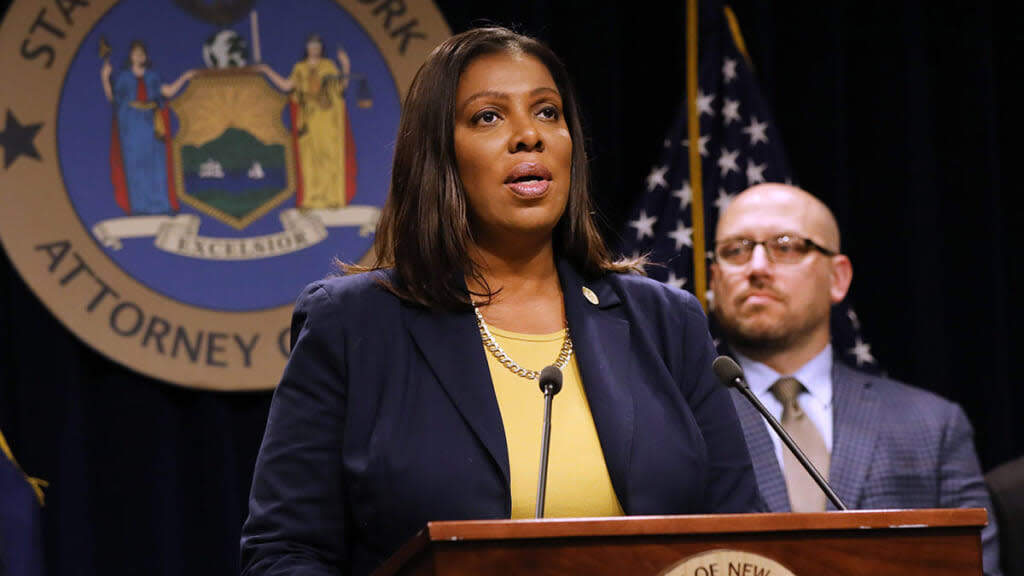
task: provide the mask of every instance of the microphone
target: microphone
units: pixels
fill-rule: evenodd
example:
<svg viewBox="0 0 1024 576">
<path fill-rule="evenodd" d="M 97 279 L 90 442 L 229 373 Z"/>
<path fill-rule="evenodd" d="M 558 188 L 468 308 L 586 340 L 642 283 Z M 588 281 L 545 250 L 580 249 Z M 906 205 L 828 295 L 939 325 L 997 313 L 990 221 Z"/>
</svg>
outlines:
<svg viewBox="0 0 1024 576">
<path fill-rule="evenodd" d="M 782 426 L 751 390 L 744 378 L 742 368 L 731 358 L 727 356 L 719 356 L 713 361 L 712 368 L 721 383 L 728 387 L 735 388 L 756 408 L 767 421 L 772 428 L 838 510 L 849 510 L 846 506 L 828 483 Z"/>
<path fill-rule="evenodd" d="M 535 518 L 543 518 L 546 489 L 546 483 L 550 438 L 552 399 L 561 390 L 563 377 L 561 370 L 552 364 L 542 369 L 539 376 L 539 386 L 544 395 L 545 402 L 543 428 L 541 459 L 537 493 Z"/>
</svg>

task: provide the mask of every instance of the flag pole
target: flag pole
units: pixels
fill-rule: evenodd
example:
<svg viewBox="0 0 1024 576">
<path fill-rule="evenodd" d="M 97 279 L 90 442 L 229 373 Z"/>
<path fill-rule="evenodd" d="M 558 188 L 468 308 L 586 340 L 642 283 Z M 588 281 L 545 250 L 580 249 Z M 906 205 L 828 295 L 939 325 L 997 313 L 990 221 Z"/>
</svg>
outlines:
<svg viewBox="0 0 1024 576">
<path fill-rule="evenodd" d="M 706 300 L 707 281 L 704 210 L 703 202 L 702 163 L 700 152 L 700 119 L 697 107 L 698 88 L 698 0 L 687 0 L 686 59 L 687 72 L 686 81 L 687 123 L 689 143 L 688 152 L 690 172 L 690 184 L 692 192 L 691 211 L 693 230 L 693 252 L 694 292 L 704 310 L 708 309 Z"/>
</svg>

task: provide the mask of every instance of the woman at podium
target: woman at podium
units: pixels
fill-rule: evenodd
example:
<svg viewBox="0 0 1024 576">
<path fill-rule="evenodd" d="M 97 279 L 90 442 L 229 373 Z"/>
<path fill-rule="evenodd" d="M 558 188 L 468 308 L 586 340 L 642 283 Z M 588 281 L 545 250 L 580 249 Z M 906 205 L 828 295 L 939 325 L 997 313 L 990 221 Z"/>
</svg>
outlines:
<svg viewBox="0 0 1024 576">
<path fill-rule="evenodd" d="M 502 28 L 479 28 L 453 36 L 431 53 L 414 80 L 405 101 L 394 154 L 391 189 L 375 239 L 376 264 L 365 268 L 346 266 L 343 275 L 310 284 L 297 300 L 292 323 L 292 353 L 274 397 L 255 472 L 241 545 L 244 574 L 368 574 L 431 520 L 533 518 L 536 500 L 545 401 L 536 381 L 539 371 L 552 364 L 562 372 L 563 386 L 552 405 L 545 516 L 556 517 L 749 512 L 760 507 L 751 463 L 731 399 L 710 370 L 715 353 L 702 308 L 690 294 L 643 277 L 640 260 L 615 260 L 609 254 L 592 219 L 587 162 L 578 107 L 566 72 L 557 57 L 542 43 Z"/>
</svg>

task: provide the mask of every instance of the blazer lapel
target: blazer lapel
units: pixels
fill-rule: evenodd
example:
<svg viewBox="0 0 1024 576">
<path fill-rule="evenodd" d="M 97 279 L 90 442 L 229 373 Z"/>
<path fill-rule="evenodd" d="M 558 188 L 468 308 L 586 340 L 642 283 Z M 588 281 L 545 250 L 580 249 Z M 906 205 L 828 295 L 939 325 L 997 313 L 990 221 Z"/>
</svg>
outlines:
<svg viewBox="0 0 1024 576">
<path fill-rule="evenodd" d="M 438 312 L 414 307 L 404 307 L 408 318 L 407 325 L 412 337 L 427 363 L 466 422 L 488 451 L 503 474 L 506 484 L 509 484 L 509 461 L 505 434 L 485 355 L 476 321 L 471 313 Z"/>
<path fill-rule="evenodd" d="M 769 512 L 791 512 L 786 483 L 770 435 L 775 432 L 768 430 L 768 425 L 760 414 L 740 392 L 732 389 L 730 392 L 741 423 L 754 469 L 756 481 L 763 500 Z"/>
<path fill-rule="evenodd" d="M 876 405 L 878 399 L 873 390 L 870 377 L 856 372 L 844 365 L 837 358 L 833 368 L 833 396 L 834 418 L 833 446 L 829 481 L 843 502 L 853 510 L 861 498 L 864 479 L 871 463 L 878 430 L 878 411 Z"/>
<path fill-rule="evenodd" d="M 634 409 L 629 379 L 630 369 L 630 326 L 627 320 L 614 311 L 621 303 L 619 296 L 605 279 L 585 283 L 568 262 L 559 262 L 559 271 L 564 297 L 565 309 L 580 374 L 613 486 L 624 510 L 629 514 L 628 489 L 628 477 L 630 454 L 634 432 Z"/>
</svg>

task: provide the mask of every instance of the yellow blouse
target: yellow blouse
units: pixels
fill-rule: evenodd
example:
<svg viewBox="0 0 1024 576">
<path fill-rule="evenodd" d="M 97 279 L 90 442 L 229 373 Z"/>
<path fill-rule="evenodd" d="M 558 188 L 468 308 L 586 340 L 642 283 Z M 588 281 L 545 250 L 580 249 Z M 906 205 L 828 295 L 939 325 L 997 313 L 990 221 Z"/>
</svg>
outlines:
<svg viewBox="0 0 1024 576">
<path fill-rule="evenodd" d="M 574 355 L 563 371 L 563 389 L 553 398 L 551 435 L 544 517 L 595 517 L 624 515 L 612 485 L 587 399 L 583 389 Z M 508 449 L 511 482 L 512 518 L 533 518 L 535 514 L 538 477 L 540 466 L 544 405 L 544 398 L 537 381 L 516 376 L 487 351 L 488 364 L 504 427 Z M 523 367 L 537 370 L 554 362 L 561 348 L 565 332 L 541 335 L 515 333 L 487 326 L 491 333 L 507 354 Z"/>
</svg>

